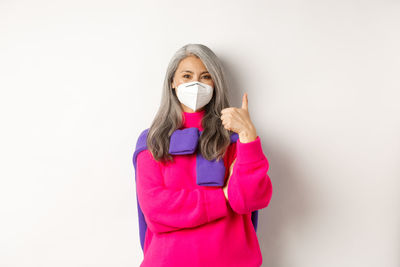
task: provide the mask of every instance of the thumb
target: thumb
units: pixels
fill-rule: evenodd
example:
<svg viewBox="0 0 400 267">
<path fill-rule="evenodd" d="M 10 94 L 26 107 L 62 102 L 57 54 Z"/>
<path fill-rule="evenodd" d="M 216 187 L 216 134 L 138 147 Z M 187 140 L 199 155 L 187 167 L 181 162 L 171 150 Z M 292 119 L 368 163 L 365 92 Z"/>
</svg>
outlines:
<svg viewBox="0 0 400 267">
<path fill-rule="evenodd" d="M 248 110 L 248 101 L 247 94 L 246 92 L 243 96 L 242 101 L 242 109 Z"/>
</svg>

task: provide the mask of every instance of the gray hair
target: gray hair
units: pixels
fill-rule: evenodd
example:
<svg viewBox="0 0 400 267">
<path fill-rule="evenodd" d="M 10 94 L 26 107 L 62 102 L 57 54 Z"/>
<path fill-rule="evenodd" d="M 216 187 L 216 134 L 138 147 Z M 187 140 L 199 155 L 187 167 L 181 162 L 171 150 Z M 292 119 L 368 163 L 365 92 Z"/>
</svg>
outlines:
<svg viewBox="0 0 400 267">
<path fill-rule="evenodd" d="M 159 108 L 154 119 L 151 124 L 147 137 L 147 146 L 156 161 L 164 160 L 173 161 L 173 157 L 169 153 L 169 147 L 170 137 L 174 131 L 182 126 L 182 110 L 180 102 L 171 86 L 172 81 L 179 64 L 183 59 L 189 56 L 195 56 L 201 59 L 210 74 L 214 84 L 214 90 L 212 98 L 209 103 L 205 106 L 205 113 L 201 123 L 204 130 L 200 136 L 198 148 L 203 156 L 206 160 L 222 159 L 230 142 L 230 137 L 231 131 L 225 129 L 220 118 L 222 109 L 229 107 L 229 102 L 227 96 L 228 89 L 221 62 L 211 49 L 204 45 L 200 44 L 187 44 L 180 48 L 173 56 L 168 65 L 162 90 L 162 96 Z"/>
</svg>

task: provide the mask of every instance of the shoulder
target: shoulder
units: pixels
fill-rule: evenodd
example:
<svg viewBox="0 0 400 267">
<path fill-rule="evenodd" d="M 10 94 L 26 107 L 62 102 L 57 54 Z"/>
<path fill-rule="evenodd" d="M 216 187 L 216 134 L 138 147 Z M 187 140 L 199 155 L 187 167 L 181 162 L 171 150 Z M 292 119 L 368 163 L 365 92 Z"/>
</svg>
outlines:
<svg viewBox="0 0 400 267">
<path fill-rule="evenodd" d="M 154 158 L 150 151 L 147 149 L 140 151 L 137 156 L 137 161 L 139 165 L 143 165 L 143 164 L 148 166 L 153 165 L 158 165 L 158 163 Z"/>
<path fill-rule="evenodd" d="M 140 161 L 150 162 L 150 164 L 157 165 L 159 164 L 159 161 L 156 161 L 147 146 L 147 137 L 149 130 L 149 128 L 147 128 L 142 131 L 138 138 L 136 145 L 135 154 L 136 152 L 137 161 L 142 160 Z"/>
<path fill-rule="evenodd" d="M 149 128 L 145 129 L 140 133 L 140 134 L 137 140 L 136 144 L 136 148 L 135 150 L 144 146 L 147 146 L 146 142 L 149 129 Z"/>
<path fill-rule="evenodd" d="M 144 129 L 140 134 L 136 142 L 135 151 L 134 149 L 133 158 L 133 163 L 135 168 L 139 157 L 139 155 L 145 154 L 147 153 L 140 153 L 143 151 L 148 151 L 151 157 L 152 156 L 150 152 L 147 149 L 147 136 L 149 129 L 150 128 Z"/>
</svg>

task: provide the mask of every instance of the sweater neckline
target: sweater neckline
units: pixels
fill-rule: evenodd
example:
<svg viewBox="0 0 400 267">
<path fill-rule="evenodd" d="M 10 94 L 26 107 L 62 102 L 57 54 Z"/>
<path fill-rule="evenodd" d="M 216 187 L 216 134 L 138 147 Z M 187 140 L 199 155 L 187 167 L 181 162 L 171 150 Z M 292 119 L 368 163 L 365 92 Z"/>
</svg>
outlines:
<svg viewBox="0 0 400 267">
<path fill-rule="evenodd" d="M 185 128 L 194 127 L 198 128 L 201 132 L 203 129 L 203 128 L 201 124 L 203 118 L 205 114 L 205 109 L 202 110 L 194 112 L 184 112 L 183 110 L 182 114 L 183 124 L 181 128 Z"/>
</svg>

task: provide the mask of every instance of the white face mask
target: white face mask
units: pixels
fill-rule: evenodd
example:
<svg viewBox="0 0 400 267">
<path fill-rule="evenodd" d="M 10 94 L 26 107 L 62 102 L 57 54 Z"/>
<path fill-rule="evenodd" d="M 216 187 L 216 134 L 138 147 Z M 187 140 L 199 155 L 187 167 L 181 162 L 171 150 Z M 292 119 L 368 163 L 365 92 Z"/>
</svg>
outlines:
<svg viewBox="0 0 400 267">
<path fill-rule="evenodd" d="M 177 96 L 180 102 L 195 111 L 196 111 L 204 106 L 209 103 L 212 98 L 213 92 L 213 87 L 206 84 L 199 82 L 195 81 L 181 84 L 177 87 Z"/>
</svg>

